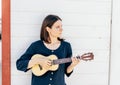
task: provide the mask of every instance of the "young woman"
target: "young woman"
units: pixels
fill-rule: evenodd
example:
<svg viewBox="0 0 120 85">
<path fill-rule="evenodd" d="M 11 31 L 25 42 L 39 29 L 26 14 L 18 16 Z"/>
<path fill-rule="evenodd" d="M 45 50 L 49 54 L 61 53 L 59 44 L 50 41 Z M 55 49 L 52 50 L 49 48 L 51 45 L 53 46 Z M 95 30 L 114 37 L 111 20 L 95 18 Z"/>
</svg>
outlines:
<svg viewBox="0 0 120 85">
<path fill-rule="evenodd" d="M 31 85 L 66 85 L 65 80 L 65 74 L 69 77 L 71 73 L 72 73 L 75 66 L 79 63 L 79 59 L 72 57 L 71 56 L 72 56 L 72 51 L 70 43 L 66 41 L 63 39 L 61 39 L 61 35 L 63 30 L 62 26 L 62 22 L 61 18 L 56 15 L 50 15 L 46 16 L 42 24 L 40 36 L 40 40 L 33 42 L 22 56 L 18 59 L 16 63 L 17 69 L 25 72 L 27 71 L 37 64 L 38 66 L 39 64 L 42 68 L 47 69 L 51 67 L 52 61 L 50 59 L 42 58 L 37 58 L 31 59 L 32 56 L 36 54 L 38 54 L 46 56 L 46 57 L 52 55 L 52 54 L 56 55 L 58 59 L 69 58 L 70 56 L 71 58 L 72 60 L 72 62 L 68 63 L 60 64 L 57 70 L 53 71 L 50 70 L 48 71 L 44 74 L 40 76 L 37 76 L 32 73 L 32 80 Z"/>
</svg>

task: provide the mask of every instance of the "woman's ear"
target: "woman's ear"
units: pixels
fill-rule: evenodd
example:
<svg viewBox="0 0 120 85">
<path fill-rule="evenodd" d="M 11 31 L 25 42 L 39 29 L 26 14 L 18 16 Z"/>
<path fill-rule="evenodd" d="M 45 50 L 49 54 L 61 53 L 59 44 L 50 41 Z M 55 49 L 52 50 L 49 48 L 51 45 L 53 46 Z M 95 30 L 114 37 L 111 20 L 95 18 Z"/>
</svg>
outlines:
<svg viewBox="0 0 120 85">
<path fill-rule="evenodd" d="M 46 27 L 47 32 L 50 33 L 50 28 L 48 27 Z"/>
</svg>

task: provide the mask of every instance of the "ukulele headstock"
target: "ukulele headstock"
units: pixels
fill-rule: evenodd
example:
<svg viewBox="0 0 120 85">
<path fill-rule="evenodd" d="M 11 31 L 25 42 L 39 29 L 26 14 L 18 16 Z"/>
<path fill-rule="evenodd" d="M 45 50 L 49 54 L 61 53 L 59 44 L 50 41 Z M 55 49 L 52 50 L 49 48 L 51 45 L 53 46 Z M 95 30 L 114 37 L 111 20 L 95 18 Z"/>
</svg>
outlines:
<svg viewBox="0 0 120 85">
<path fill-rule="evenodd" d="M 80 59 L 86 61 L 95 59 L 94 58 L 94 56 L 92 52 L 88 52 L 90 53 L 86 53 L 81 56 L 80 55 Z"/>
</svg>

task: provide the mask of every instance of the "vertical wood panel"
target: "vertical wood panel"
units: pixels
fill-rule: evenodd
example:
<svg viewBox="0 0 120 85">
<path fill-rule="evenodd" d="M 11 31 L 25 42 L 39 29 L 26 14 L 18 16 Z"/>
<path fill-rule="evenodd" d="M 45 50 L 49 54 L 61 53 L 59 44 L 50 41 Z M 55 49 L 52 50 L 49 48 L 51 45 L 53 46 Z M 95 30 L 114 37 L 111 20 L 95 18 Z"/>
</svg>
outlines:
<svg viewBox="0 0 120 85">
<path fill-rule="evenodd" d="M 2 85 L 10 85 L 10 0 L 2 0 Z"/>
</svg>

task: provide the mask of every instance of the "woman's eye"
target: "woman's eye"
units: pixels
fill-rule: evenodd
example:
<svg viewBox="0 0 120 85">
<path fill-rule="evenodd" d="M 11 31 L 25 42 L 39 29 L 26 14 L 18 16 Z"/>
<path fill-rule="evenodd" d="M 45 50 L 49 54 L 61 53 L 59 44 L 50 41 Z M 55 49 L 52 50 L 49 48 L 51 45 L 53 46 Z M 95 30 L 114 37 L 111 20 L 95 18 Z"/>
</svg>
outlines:
<svg viewBox="0 0 120 85">
<path fill-rule="evenodd" d="M 55 28 L 58 29 L 60 28 Z"/>
<path fill-rule="evenodd" d="M 59 30 L 61 29 L 61 26 L 55 26 L 57 27 L 54 29 Z"/>
<path fill-rule="evenodd" d="M 54 28 L 57 30 L 59 30 L 59 27 Z"/>
</svg>

